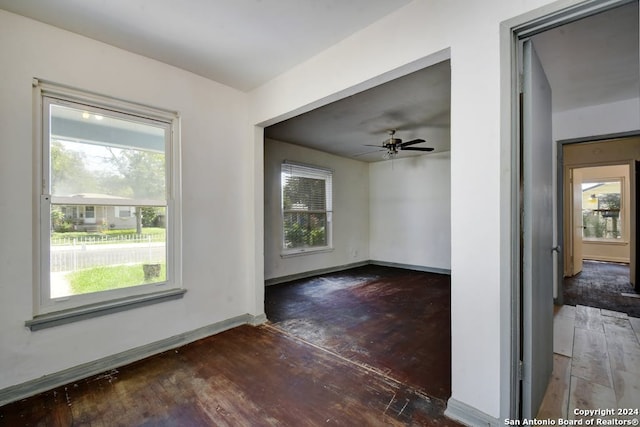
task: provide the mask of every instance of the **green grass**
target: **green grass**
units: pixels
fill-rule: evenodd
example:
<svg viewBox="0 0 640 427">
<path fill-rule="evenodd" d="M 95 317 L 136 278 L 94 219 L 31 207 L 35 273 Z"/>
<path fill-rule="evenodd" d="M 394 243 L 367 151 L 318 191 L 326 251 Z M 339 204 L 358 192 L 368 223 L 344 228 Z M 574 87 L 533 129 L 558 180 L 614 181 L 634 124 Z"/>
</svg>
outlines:
<svg viewBox="0 0 640 427">
<path fill-rule="evenodd" d="M 147 283 L 159 282 L 165 280 L 166 274 L 165 264 L 161 264 L 161 270 L 159 278 L 150 282 L 145 282 L 142 264 L 128 265 L 98 267 L 72 272 L 67 275 L 73 295 L 104 291 L 140 285 Z"/>
</svg>

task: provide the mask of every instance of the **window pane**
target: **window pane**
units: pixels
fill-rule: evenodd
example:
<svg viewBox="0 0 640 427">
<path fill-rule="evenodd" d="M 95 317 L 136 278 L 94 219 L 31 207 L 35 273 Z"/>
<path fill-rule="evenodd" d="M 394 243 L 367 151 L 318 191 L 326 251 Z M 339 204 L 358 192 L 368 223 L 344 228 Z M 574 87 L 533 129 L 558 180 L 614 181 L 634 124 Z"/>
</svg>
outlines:
<svg viewBox="0 0 640 427">
<path fill-rule="evenodd" d="M 51 194 L 55 196 L 75 196 L 162 200 L 166 199 L 165 158 L 165 127 L 141 121 L 126 120 L 107 113 L 100 114 L 66 106 L 50 105 L 50 164 Z"/>
<path fill-rule="evenodd" d="M 118 206 L 73 206 L 51 205 L 50 278 L 51 298 L 57 298 L 166 281 L 167 244 L 166 229 L 166 207 L 131 207 L 132 217 L 117 217 Z M 89 219 L 85 213 L 93 211 L 93 218 Z"/>
<path fill-rule="evenodd" d="M 301 248 L 308 247 L 320 247 L 328 245 L 326 229 L 327 213 L 293 212 L 284 212 L 284 233 L 285 249 Z"/>
<path fill-rule="evenodd" d="M 326 210 L 326 181 L 323 179 L 319 179 L 297 176 L 285 176 L 285 181 L 283 191 L 283 206 L 285 210 L 300 210 L 304 211 L 309 210 L 313 211 Z"/>
<path fill-rule="evenodd" d="M 583 183 L 582 200 L 583 226 L 583 238 L 620 239 L 622 235 L 622 221 L 620 220 L 621 198 L 621 180 L 593 183 Z"/>
</svg>

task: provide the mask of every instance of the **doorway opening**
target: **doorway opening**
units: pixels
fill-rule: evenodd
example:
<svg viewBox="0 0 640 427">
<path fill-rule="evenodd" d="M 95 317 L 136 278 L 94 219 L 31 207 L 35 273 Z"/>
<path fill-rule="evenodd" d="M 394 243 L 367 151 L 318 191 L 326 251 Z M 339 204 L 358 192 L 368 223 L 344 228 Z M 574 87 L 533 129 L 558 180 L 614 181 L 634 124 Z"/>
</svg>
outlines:
<svg viewBox="0 0 640 427">
<path fill-rule="evenodd" d="M 561 304 L 576 306 L 581 305 L 623 313 L 633 317 L 640 317 L 640 296 L 634 288 L 635 278 L 632 273 L 635 269 L 636 226 L 635 163 L 637 137 L 626 135 L 620 137 L 579 143 L 559 143 L 562 173 L 558 182 L 562 184 L 562 196 L 558 201 L 563 213 L 559 226 L 564 236 L 563 277 L 559 284 L 558 299 Z"/>
<path fill-rule="evenodd" d="M 552 147 L 559 140 L 639 130 L 638 113 L 638 2 L 620 1 L 606 3 L 584 2 L 512 27 L 512 82 L 517 82 L 511 95 L 513 164 L 512 211 L 512 253 L 518 264 L 512 273 L 512 320 L 514 324 L 511 350 L 514 356 L 511 367 L 512 393 L 511 410 L 519 418 L 534 418 L 538 413 L 554 361 L 554 340 L 553 303 L 562 298 L 559 289 L 563 276 L 565 264 L 563 253 L 567 250 L 563 230 L 562 206 L 552 191 L 562 191 L 562 172 L 556 173 L 553 167 L 547 180 L 542 172 L 558 160 Z M 632 30 L 627 32 L 630 51 L 623 55 L 589 57 L 590 52 L 595 54 L 597 43 L 611 42 L 609 31 L 619 28 L 623 19 L 612 19 L 612 13 L 627 14 Z M 590 71 L 601 71 L 619 60 L 632 60 L 625 69 L 630 71 L 629 80 L 615 89 L 610 86 L 597 84 L 598 77 Z M 564 392 L 564 416 L 578 397 L 571 392 L 583 388 L 568 382 Z M 622 121 L 626 103 L 635 112 Z M 587 36 L 570 40 L 569 36 L 579 34 L 581 25 Z M 537 90 L 548 85 L 551 96 Z M 612 216 L 612 208 L 605 208 L 604 199 L 601 209 Z M 612 396 L 619 392 L 611 383 Z M 545 53 L 545 46 L 558 49 Z M 580 60 L 586 62 L 574 69 Z M 613 43 L 619 48 L 625 43 Z M 569 57 L 572 64 L 563 63 Z M 629 232 L 634 233 L 633 222 Z M 550 199 L 553 206 L 547 209 Z"/>
</svg>

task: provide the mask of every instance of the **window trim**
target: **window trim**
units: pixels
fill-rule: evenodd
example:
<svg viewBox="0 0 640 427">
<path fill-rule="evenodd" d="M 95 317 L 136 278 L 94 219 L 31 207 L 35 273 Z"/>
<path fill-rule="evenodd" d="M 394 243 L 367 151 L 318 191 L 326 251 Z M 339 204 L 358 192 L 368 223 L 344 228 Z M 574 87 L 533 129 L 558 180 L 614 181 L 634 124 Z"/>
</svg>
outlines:
<svg viewBox="0 0 640 427">
<path fill-rule="evenodd" d="M 280 256 L 283 258 L 330 252 L 334 250 L 333 245 L 333 177 L 334 171 L 331 169 L 308 164 L 284 160 L 281 165 L 280 178 L 280 207 L 281 217 L 280 221 L 281 233 L 281 251 Z M 326 193 L 326 209 L 321 212 L 326 212 L 326 223 L 327 245 L 311 247 L 285 248 L 284 219 L 285 212 L 284 207 L 284 189 L 282 181 L 282 177 L 285 167 L 289 167 L 293 169 L 299 169 L 299 176 L 304 176 L 305 169 L 309 171 L 309 177 L 316 177 L 323 176 L 325 180 L 325 186 L 329 181 L 329 187 Z M 317 211 L 299 211 L 302 212 L 319 212 Z"/>
<path fill-rule="evenodd" d="M 168 298 L 156 298 L 157 295 L 171 295 L 177 299 L 186 292 L 182 288 L 181 194 L 180 124 L 181 120 L 179 113 L 76 89 L 50 82 L 33 79 L 34 153 L 35 158 L 34 177 L 34 205 L 38 207 L 34 212 L 33 222 L 34 226 L 34 280 L 33 319 L 26 322 L 29 327 L 37 320 L 60 316 L 79 320 L 89 317 L 92 312 L 98 315 L 119 311 L 110 309 L 115 305 L 124 309 L 145 305 L 154 301 L 163 302 Z M 50 267 L 49 263 L 50 243 L 50 228 L 44 224 L 50 220 L 50 206 L 53 201 L 49 191 L 49 130 L 45 125 L 49 119 L 44 110 L 49 103 L 48 99 L 54 99 L 63 104 L 79 104 L 127 117 L 134 116 L 143 122 L 164 123 L 168 133 L 165 143 L 166 197 L 162 202 L 166 209 L 167 278 L 164 282 L 54 299 L 50 298 Z M 122 205 L 122 200 L 100 199 L 97 205 Z M 56 197 L 56 204 L 64 204 L 64 198 Z M 91 200 L 84 200 L 82 204 L 92 204 Z M 85 314 L 77 316 L 80 311 Z"/>
</svg>

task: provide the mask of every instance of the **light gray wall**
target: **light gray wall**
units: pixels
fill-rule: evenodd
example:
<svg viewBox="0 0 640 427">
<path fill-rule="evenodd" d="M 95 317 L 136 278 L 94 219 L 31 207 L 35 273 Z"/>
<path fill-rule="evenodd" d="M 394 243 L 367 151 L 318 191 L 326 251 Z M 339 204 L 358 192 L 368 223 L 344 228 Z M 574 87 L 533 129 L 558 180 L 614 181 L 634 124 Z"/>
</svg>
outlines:
<svg viewBox="0 0 640 427">
<path fill-rule="evenodd" d="M 254 251 L 251 217 L 237 213 L 251 211 L 254 194 L 249 179 L 254 170 L 249 160 L 253 149 L 247 126 L 248 107 L 246 94 L 173 67 L 0 10 L 0 55 L 3 59 L 0 83 L 0 214 L 3 230 L 0 248 L 0 390 L 18 384 L 248 313 L 257 315 L 253 301 L 253 263 L 247 264 Z M 180 112 L 182 120 L 183 220 L 184 298 L 34 332 L 25 327 L 24 322 L 32 318 L 34 301 L 34 257 L 32 212 L 37 211 L 34 201 L 34 159 L 32 81 L 35 77 L 119 98 Z"/>
<path fill-rule="evenodd" d="M 450 152 L 445 152 L 381 162 L 371 163 L 369 168 L 370 186 L 370 257 L 374 260 L 447 270 L 451 269 L 451 207 Z"/>
<path fill-rule="evenodd" d="M 582 108 L 553 113 L 553 135 L 555 141 L 616 133 L 640 130 L 640 98 L 632 97 L 626 100 L 610 103 L 589 106 Z"/>
<path fill-rule="evenodd" d="M 284 277 L 315 270 L 327 269 L 364 261 L 369 259 L 369 195 L 368 164 L 283 142 L 267 139 L 265 143 L 264 184 L 265 203 L 264 208 L 265 238 L 265 280 Z M 281 257 L 282 238 L 281 193 L 280 180 L 281 164 L 285 160 L 317 166 L 333 170 L 333 250 L 329 252 L 315 253 L 289 257 Z"/>
</svg>

